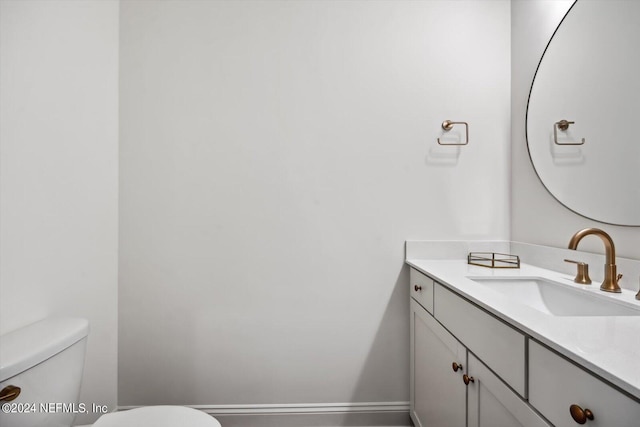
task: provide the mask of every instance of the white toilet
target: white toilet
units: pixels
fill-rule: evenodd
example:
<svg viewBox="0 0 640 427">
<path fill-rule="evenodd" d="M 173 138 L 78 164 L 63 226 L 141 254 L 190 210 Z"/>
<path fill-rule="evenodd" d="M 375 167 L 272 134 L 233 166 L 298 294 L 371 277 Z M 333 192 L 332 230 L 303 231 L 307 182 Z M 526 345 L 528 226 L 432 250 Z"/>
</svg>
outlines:
<svg viewBox="0 0 640 427">
<path fill-rule="evenodd" d="M 19 392 L 13 400 L 2 400 L 3 407 L 0 413 L 0 427 L 67 427 L 72 426 L 76 413 L 91 409 L 78 402 L 89 326 L 87 320 L 74 318 L 49 318 L 0 336 L 0 394 L 9 394 L 8 399 Z M 102 415 L 92 427 L 222 427 L 216 419 L 201 411 L 181 406 L 152 406 Z"/>
</svg>

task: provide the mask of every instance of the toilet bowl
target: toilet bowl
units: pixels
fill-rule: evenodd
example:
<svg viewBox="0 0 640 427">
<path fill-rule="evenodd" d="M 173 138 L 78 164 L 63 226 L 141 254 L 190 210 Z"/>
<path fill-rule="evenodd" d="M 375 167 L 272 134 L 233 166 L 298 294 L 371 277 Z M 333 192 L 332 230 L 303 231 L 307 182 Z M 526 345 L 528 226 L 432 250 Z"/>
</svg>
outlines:
<svg viewBox="0 0 640 427">
<path fill-rule="evenodd" d="M 214 418 L 201 411 L 190 408 L 178 406 L 151 406 L 149 407 L 143 407 L 121 412 L 116 412 L 104 415 L 97 420 L 97 422 L 90 427 L 177 427 L 181 426 L 198 427 L 220 427 L 219 422 Z"/>
<path fill-rule="evenodd" d="M 82 406 L 78 403 L 89 325 L 87 319 L 69 318 L 48 318 L 17 330 L 0 336 L 0 394 L 7 394 L 10 401 L 2 401 L 16 408 L 16 411 L 0 411 L 0 427 L 21 427 L 46 426 L 67 427 L 71 426 L 78 411 Z M 148 406 L 125 411 L 106 414 L 99 418 L 91 427 L 222 427 L 216 419 L 201 411 L 187 407 L 175 406 Z M 52 403 L 67 405 L 63 407 L 50 407 Z M 25 411 L 25 407 L 34 409 Z"/>
<path fill-rule="evenodd" d="M 77 426 L 78 427 L 180 427 L 184 426 L 189 427 L 221 427 L 220 423 L 214 418 L 201 411 L 181 406 L 149 406 L 129 410 L 121 412 L 116 412 L 103 415 L 93 424 L 89 425 Z"/>
</svg>

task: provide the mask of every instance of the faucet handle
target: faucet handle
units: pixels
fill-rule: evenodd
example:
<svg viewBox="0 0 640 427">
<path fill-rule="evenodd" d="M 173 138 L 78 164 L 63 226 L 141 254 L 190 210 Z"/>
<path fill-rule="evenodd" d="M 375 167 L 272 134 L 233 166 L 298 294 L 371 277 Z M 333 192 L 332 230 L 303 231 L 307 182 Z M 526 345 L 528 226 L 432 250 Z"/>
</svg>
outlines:
<svg viewBox="0 0 640 427">
<path fill-rule="evenodd" d="M 574 279 L 575 283 L 583 284 L 587 285 L 592 283 L 588 273 L 588 264 L 583 262 L 576 261 L 567 259 L 563 261 L 577 264 L 577 271 L 576 276 Z"/>
</svg>

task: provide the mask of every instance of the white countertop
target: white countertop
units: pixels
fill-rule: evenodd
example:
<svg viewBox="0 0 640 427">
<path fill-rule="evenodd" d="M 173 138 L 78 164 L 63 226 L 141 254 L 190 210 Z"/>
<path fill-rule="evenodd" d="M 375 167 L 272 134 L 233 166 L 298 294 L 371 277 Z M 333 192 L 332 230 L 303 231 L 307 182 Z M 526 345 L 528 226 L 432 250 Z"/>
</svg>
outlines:
<svg viewBox="0 0 640 427">
<path fill-rule="evenodd" d="M 590 286 L 573 284 L 573 276 L 525 264 L 518 269 L 494 269 L 466 264 L 466 260 L 435 260 L 407 259 L 406 263 L 475 303 L 530 336 L 636 397 L 640 399 L 640 316 L 614 316 L 557 317 L 548 315 L 523 304 L 517 303 L 498 292 L 475 282 L 468 277 L 497 277 L 501 276 L 516 277 L 538 277 L 569 284 L 585 292 L 591 292 L 604 295 L 609 298 L 622 300 L 640 307 L 640 301 L 635 300 L 633 291 L 623 289 L 622 294 L 608 294 L 599 290 L 599 285 L 596 281 Z"/>
</svg>

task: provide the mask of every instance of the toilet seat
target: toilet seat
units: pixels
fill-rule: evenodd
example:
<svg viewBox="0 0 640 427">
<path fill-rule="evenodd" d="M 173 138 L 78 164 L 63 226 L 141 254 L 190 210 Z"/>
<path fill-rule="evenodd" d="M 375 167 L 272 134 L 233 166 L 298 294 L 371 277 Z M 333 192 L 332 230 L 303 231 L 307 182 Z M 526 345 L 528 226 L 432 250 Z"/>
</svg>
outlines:
<svg viewBox="0 0 640 427">
<path fill-rule="evenodd" d="M 221 427 L 220 423 L 213 417 L 201 411 L 195 409 L 179 406 L 148 406 L 120 412 L 116 412 L 104 415 L 100 417 L 93 427 Z"/>
</svg>

